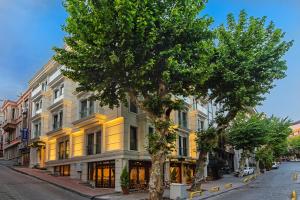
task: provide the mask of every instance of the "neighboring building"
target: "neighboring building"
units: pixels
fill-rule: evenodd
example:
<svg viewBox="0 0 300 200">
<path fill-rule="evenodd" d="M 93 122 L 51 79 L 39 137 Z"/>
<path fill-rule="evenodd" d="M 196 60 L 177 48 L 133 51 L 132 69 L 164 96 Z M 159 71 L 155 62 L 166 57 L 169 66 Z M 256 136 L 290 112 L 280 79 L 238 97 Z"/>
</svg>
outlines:
<svg viewBox="0 0 300 200">
<path fill-rule="evenodd" d="M 292 130 L 292 134 L 288 137 L 294 137 L 300 135 L 300 121 L 295 121 L 297 122 L 293 122 L 290 127 Z"/>
<path fill-rule="evenodd" d="M 24 94 L 20 96 L 18 100 L 16 101 L 7 100 L 3 102 L 2 109 L 4 116 L 4 121 L 2 125 L 3 132 L 3 144 L 4 158 L 7 160 L 12 160 L 17 164 L 26 166 L 29 165 L 29 158 L 30 160 L 29 154 L 28 141 L 30 130 L 29 124 L 30 122 L 30 104 L 29 106 L 31 92 L 28 89 Z"/>
<path fill-rule="evenodd" d="M 146 188 L 150 177 L 151 159 L 145 148 L 148 144 L 148 135 L 155 131 L 147 118 L 146 114 L 137 109 L 134 103 L 130 101 L 129 107 L 122 105 L 118 108 L 99 107 L 99 102 L 89 98 L 93 93 L 75 92 L 76 84 L 61 74 L 60 70 L 62 66 L 51 60 L 30 80 L 29 86 L 32 90 L 31 97 L 32 101 L 31 134 L 30 147 L 31 167 L 48 168 L 54 175 L 69 176 L 89 183 L 97 187 L 113 188 L 117 191 L 121 191 L 120 182 L 120 175 L 124 166 L 128 166 L 130 174 L 130 188 Z M 176 150 L 168 158 L 165 164 L 164 180 L 168 182 L 187 183 L 191 182 L 195 169 L 195 164 L 197 156 L 194 131 L 207 128 L 208 124 L 207 117 L 207 104 L 202 104 L 192 98 L 187 98 L 184 110 L 172 113 L 172 120 L 179 125 L 178 134 L 176 142 Z"/>
<path fill-rule="evenodd" d="M 0 158 L 3 158 L 3 141 L 4 143 L 3 136 L 4 132 L 2 128 L 2 124 L 4 123 L 4 115 L 1 109 L 0 110 Z"/>
</svg>

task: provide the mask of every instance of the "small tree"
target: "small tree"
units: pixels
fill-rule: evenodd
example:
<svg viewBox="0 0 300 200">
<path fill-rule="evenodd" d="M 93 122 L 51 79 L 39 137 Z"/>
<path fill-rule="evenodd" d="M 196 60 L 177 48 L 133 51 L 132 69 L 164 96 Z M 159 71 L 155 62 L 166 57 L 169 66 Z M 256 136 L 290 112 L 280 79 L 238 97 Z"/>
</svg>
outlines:
<svg viewBox="0 0 300 200">
<path fill-rule="evenodd" d="M 255 148 L 259 147 L 265 144 L 269 126 L 268 125 L 268 121 L 260 114 L 256 114 L 249 117 L 243 115 L 239 115 L 233 122 L 228 131 L 228 135 L 229 141 L 236 149 L 242 149 L 243 151 L 241 156 L 239 169 L 240 171 L 240 175 L 243 176 L 243 171 L 245 164 L 245 159 L 249 157 L 250 153 L 254 153 Z"/>
<path fill-rule="evenodd" d="M 120 178 L 122 190 L 124 188 L 126 190 L 128 190 L 130 185 L 130 179 L 127 167 L 126 165 L 122 170 Z"/>
</svg>

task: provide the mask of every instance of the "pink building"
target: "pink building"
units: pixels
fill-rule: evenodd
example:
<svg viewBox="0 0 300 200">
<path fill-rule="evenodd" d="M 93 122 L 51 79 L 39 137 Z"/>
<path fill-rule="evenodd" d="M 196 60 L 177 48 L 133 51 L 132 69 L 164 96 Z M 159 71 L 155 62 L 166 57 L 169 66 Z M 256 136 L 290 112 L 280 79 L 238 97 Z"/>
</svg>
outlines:
<svg viewBox="0 0 300 200">
<path fill-rule="evenodd" d="M 3 131 L 3 135 L 2 139 L 3 143 L 3 149 L 4 159 L 13 161 L 17 164 L 28 166 L 30 159 L 29 154 L 30 150 L 28 146 L 28 141 L 30 137 L 30 115 L 31 111 L 30 106 L 30 102 L 31 90 L 27 90 L 17 101 L 6 100 L 4 101 L 1 109 L 3 113 L 4 117 L 3 123 L 2 123 L 1 127 Z"/>
</svg>

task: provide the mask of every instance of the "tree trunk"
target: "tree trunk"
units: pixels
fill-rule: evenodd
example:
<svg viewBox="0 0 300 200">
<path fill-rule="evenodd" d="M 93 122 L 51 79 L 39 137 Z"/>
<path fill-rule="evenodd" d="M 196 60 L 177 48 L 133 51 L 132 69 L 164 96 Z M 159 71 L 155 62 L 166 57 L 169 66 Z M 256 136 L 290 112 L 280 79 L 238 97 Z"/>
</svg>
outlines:
<svg viewBox="0 0 300 200">
<path fill-rule="evenodd" d="M 161 150 L 154 154 L 151 155 L 152 159 L 152 164 L 150 177 L 149 186 L 149 199 L 152 200 L 162 200 L 163 198 L 163 194 L 164 190 L 163 185 L 164 180 L 163 179 L 163 170 L 165 158 L 165 153 Z"/>
<path fill-rule="evenodd" d="M 260 170 L 259 163 L 260 163 L 258 159 L 256 162 L 256 174 L 259 175 L 260 174 Z"/>
<path fill-rule="evenodd" d="M 240 162 L 239 167 L 239 177 L 243 177 L 244 173 L 245 162 L 246 156 L 246 154 L 244 150 L 241 155 L 240 161 L 239 164 Z"/>
<path fill-rule="evenodd" d="M 190 189 L 194 191 L 200 190 L 201 188 L 201 184 L 204 179 L 204 173 L 206 161 L 207 152 L 205 152 L 201 151 L 199 154 L 196 165 L 196 170 L 197 170 L 195 175 L 193 181 L 192 185 Z"/>
</svg>

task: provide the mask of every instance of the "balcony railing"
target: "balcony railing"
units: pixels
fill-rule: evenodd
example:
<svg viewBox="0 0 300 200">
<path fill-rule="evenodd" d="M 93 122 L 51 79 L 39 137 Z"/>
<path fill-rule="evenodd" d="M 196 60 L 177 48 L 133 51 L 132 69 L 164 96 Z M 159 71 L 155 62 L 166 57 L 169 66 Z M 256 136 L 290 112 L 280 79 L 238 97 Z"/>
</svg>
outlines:
<svg viewBox="0 0 300 200">
<path fill-rule="evenodd" d="M 80 117 L 80 119 L 87 117 L 95 113 L 93 108 L 89 109 L 84 109 L 79 113 Z"/>
<path fill-rule="evenodd" d="M 58 70 L 54 72 L 49 78 L 49 84 L 50 84 L 58 77 L 62 74 L 61 71 L 61 69 L 65 69 L 65 66 L 60 67 L 59 69 L 56 69 Z"/>
<path fill-rule="evenodd" d="M 54 104 L 63 99 L 64 97 L 63 93 L 62 95 L 59 96 L 53 100 L 53 104 Z"/>
<path fill-rule="evenodd" d="M 86 153 L 87 151 L 87 155 L 92 155 L 101 153 L 101 145 L 99 144 L 94 144 L 93 145 L 89 145 L 88 144 L 87 149 Z"/>
<path fill-rule="evenodd" d="M 53 130 L 57 130 L 61 128 L 62 128 L 62 123 L 58 122 L 59 123 L 54 123 L 52 126 Z"/>
<path fill-rule="evenodd" d="M 59 151 L 58 154 L 58 159 L 60 160 L 64 159 L 68 159 L 69 157 L 69 150 L 64 150 L 66 151 Z"/>
<path fill-rule="evenodd" d="M 19 143 L 21 140 L 21 136 L 18 136 L 14 138 L 7 138 L 4 145 L 3 146 L 4 149 L 8 146 Z"/>
<path fill-rule="evenodd" d="M 187 156 L 187 148 L 178 148 L 179 156 Z"/>
<path fill-rule="evenodd" d="M 42 85 L 40 85 L 32 91 L 31 96 L 32 97 L 36 96 L 38 93 L 42 91 Z"/>
</svg>

